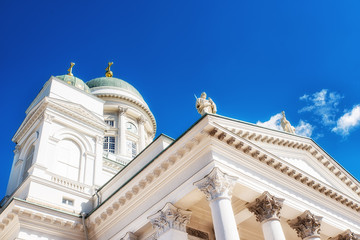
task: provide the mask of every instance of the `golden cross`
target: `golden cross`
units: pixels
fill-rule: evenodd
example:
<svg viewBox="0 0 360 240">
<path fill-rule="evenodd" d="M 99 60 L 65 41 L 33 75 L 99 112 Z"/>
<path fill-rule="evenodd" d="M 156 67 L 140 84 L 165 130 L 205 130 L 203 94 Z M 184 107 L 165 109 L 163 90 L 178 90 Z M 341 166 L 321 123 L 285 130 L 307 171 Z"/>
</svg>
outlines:
<svg viewBox="0 0 360 240">
<path fill-rule="evenodd" d="M 106 71 L 106 72 L 105 76 L 108 77 L 113 77 L 113 73 L 110 69 L 111 65 L 113 65 L 113 62 L 109 62 L 108 65 L 109 66 L 105 69 Z"/>
<path fill-rule="evenodd" d="M 75 64 L 76 63 L 71 62 L 70 64 L 70 68 L 66 71 L 70 72 L 68 74 L 69 76 L 73 76 L 72 69 Z"/>
</svg>

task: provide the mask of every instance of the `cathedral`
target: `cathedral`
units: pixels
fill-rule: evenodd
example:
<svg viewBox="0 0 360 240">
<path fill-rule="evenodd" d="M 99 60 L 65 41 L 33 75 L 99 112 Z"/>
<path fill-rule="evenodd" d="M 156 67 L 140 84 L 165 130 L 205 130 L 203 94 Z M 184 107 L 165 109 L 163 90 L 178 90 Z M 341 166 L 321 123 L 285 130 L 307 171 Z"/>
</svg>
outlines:
<svg viewBox="0 0 360 240">
<path fill-rule="evenodd" d="M 360 183 L 310 138 L 298 136 L 283 112 L 282 131 L 271 129 L 216 114 L 217 106 L 204 92 L 196 101 L 196 108 L 200 115 L 198 120 L 176 140 L 160 133 L 155 139 L 157 126 L 155 118 L 140 92 L 128 82 L 114 77 L 109 63 L 104 76 L 85 82 L 72 74 L 73 62 L 66 75 L 52 77 L 46 82 L 26 111 L 26 116 L 11 140 L 16 144 L 6 195 L 1 202 L 0 215 L 0 239 L 11 240 L 176 240 L 341 240 L 360 239 Z"/>
</svg>

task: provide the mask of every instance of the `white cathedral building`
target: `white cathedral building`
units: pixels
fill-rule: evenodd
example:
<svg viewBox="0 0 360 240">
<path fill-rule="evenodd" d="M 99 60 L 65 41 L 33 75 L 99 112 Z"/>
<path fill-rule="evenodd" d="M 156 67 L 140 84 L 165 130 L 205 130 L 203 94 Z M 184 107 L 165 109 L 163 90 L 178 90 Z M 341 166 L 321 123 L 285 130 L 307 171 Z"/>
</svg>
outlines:
<svg viewBox="0 0 360 240">
<path fill-rule="evenodd" d="M 86 83 L 72 75 L 72 64 L 67 75 L 52 77 L 48 80 L 26 111 L 26 117 L 12 139 L 16 144 L 11 172 L 5 198 L 1 201 L 0 218 L 0 239 L 9 240 L 151 240 L 155 239 L 164 240 L 298 240 L 347 240 L 360 239 L 360 183 L 311 139 L 292 133 L 289 122 L 284 132 L 214 114 L 216 110 L 215 104 L 204 96 L 198 99 L 197 105 L 206 104 L 198 111 L 204 115 L 176 140 L 162 134 L 155 138 L 156 124 L 155 118 L 140 93 L 131 84 L 112 76 L 109 63 L 105 77 L 96 78 Z"/>
</svg>

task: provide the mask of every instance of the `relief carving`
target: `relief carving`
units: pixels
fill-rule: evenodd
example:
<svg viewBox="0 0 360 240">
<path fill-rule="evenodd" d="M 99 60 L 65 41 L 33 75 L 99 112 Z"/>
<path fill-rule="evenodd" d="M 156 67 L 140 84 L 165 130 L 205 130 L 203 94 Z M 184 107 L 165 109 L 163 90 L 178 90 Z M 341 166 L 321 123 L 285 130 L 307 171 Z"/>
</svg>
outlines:
<svg viewBox="0 0 360 240">
<path fill-rule="evenodd" d="M 171 203 L 167 203 L 162 210 L 159 211 L 153 215 L 148 217 L 152 225 L 156 230 L 156 236 L 158 237 L 163 233 L 169 230 L 170 229 L 175 229 L 181 231 L 186 232 L 186 226 L 189 221 L 190 221 L 191 211 L 188 211 L 177 208 L 172 204 Z"/>
<path fill-rule="evenodd" d="M 127 232 L 125 236 L 122 238 L 120 239 L 123 240 L 137 240 L 137 236 L 131 232 Z"/>
<path fill-rule="evenodd" d="M 310 211 L 306 210 L 305 212 L 296 218 L 288 221 L 289 225 L 296 231 L 299 237 L 303 239 L 307 237 L 319 237 L 320 235 L 321 221 L 322 217 L 317 216 L 313 215 Z"/>
<path fill-rule="evenodd" d="M 331 238 L 328 239 L 330 240 L 360 240 L 360 235 L 354 233 L 349 230 L 348 230 L 343 233 L 338 235 L 338 236 Z"/>
<path fill-rule="evenodd" d="M 268 220 L 273 218 L 278 219 L 280 218 L 280 211 L 282 207 L 284 199 L 277 198 L 273 196 L 266 191 L 258 198 L 253 202 L 248 204 L 247 207 L 248 208 L 250 212 L 254 213 L 256 217 L 256 220 L 261 223 L 265 220 Z"/>
<path fill-rule="evenodd" d="M 237 180 L 237 177 L 230 176 L 222 172 L 219 168 L 215 167 L 209 174 L 202 179 L 194 183 L 194 185 L 198 187 L 206 196 L 207 200 L 211 201 L 212 200 L 219 198 L 227 198 L 231 199 L 232 193 L 233 188 L 236 180 Z"/>
</svg>

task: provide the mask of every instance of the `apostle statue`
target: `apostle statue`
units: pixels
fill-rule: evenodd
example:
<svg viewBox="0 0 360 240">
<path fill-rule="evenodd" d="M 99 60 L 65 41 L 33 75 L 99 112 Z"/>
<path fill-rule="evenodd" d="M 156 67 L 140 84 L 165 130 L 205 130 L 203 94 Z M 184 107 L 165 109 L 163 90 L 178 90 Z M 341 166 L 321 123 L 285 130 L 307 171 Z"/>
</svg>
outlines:
<svg viewBox="0 0 360 240">
<path fill-rule="evenodd" d="M 216 114 L 217 110 L 216 105 L 211 98 L 206 99 L 206 95 L 207 96 L 205 92 L 203 92 L 200 97 L 196 99 L 196 108 L 199 114 L 203 115 L 207 113 L 214 114 Z"/>
<path fill-rule="evenodd" d="M 295 134 L 295 129 L 286 118 L 285 116 L 285 112 L 283 110 L 282 113 L 283 116 L 281 120 L 281 126 L 285 132 L 286 132 L 290 133 Z"/>
</svg>

